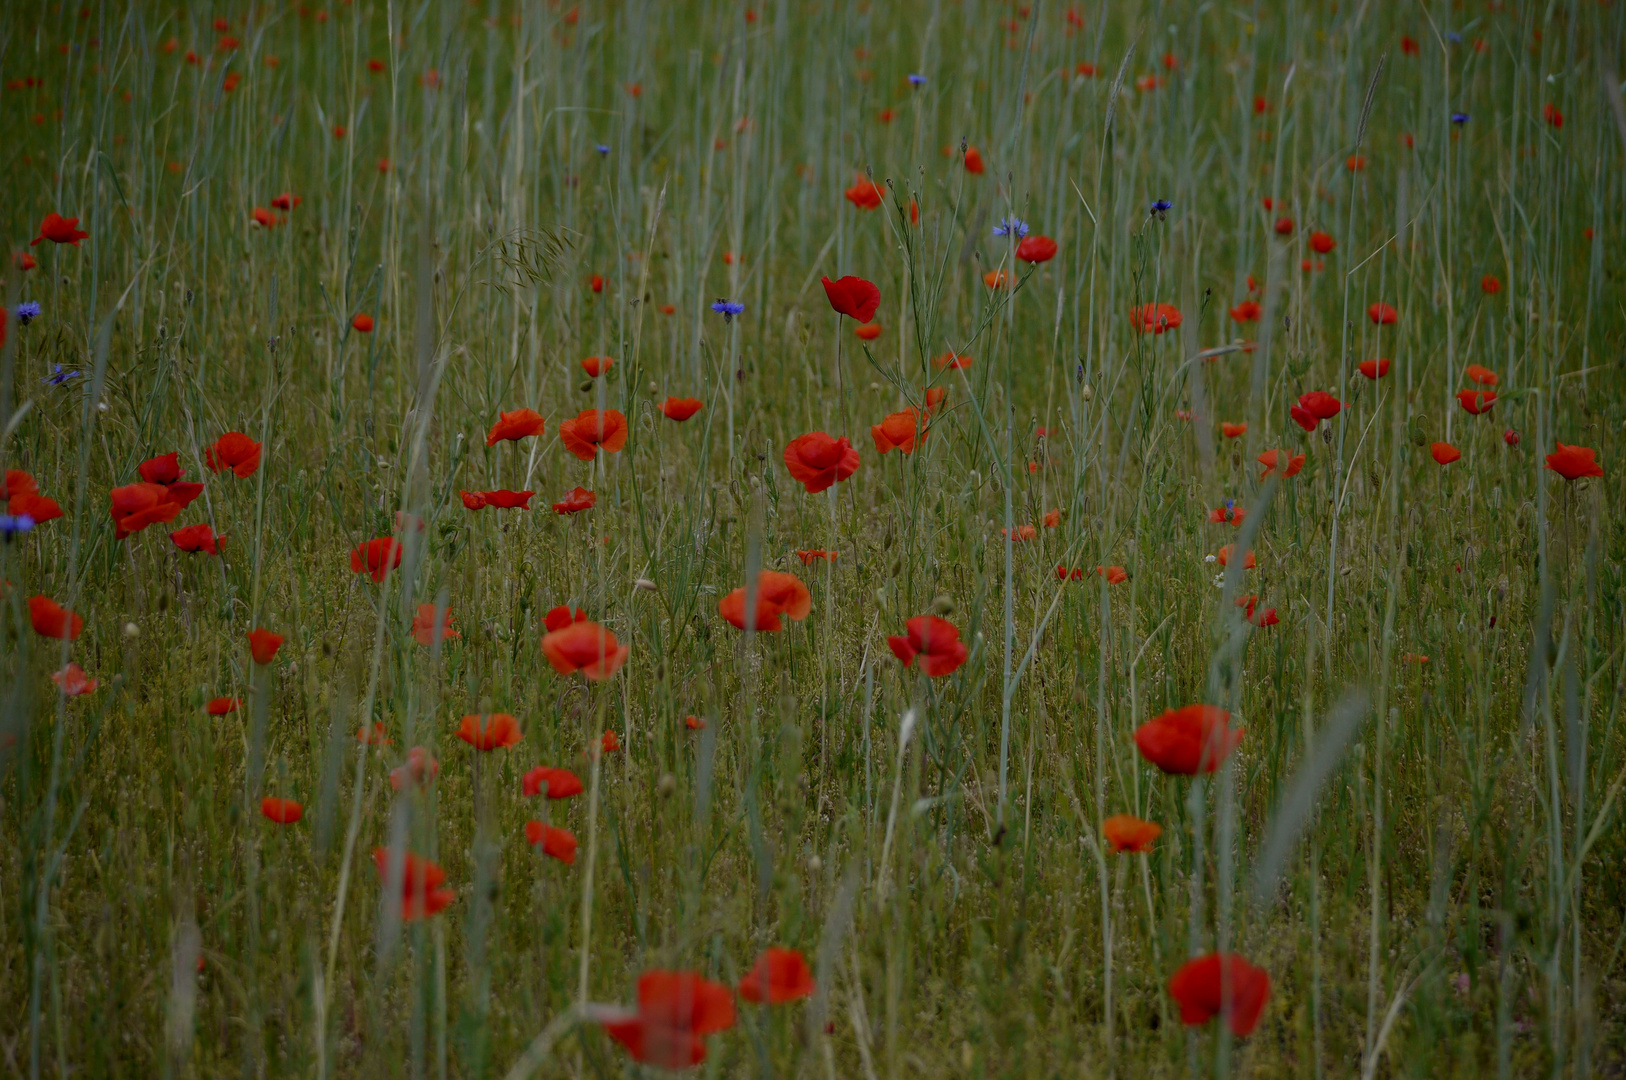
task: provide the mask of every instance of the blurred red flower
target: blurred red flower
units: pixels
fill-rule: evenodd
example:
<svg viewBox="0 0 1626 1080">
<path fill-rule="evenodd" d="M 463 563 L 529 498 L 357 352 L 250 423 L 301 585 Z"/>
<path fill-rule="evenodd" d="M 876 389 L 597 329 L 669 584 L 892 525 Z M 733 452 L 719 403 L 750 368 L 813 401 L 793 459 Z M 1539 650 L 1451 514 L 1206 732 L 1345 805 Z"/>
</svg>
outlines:
<svg viewBox="0 0 1626 1080">
<path fill-rule="evenodd" d="M 486 752 L 499 748 L 508 748 L 518 743 L 523 737 L 515 717 L 506 713 L 464 715 L 457 733 L 458 738 L 480 751 Z"/>
<path fill-rule="evenodd" d="M 566 829 L 544 824 L 538 820 L 526 821 L 524 828 L 527 841 L 534 847 L 539 847 L 545 855 L 552 857 L 568 865 L 575 863 L 578 843 L 574 835 Z"/>
<path fill-rule="evenodd" d="M 1244 728 L 1229 728 L 1230 713 L 1216 706 L 1195 704 L 1166 711 L 1136 730 L 1135 739 L 1142 756 L 1167 774 L 1193 775 L 1215 772 L 1243 738 Z"/>
<path fill-rule="evenodd" d="M 1105 819 L 1102 823 L 1103 835 L 1115 853 L 1141 853 L 1149 851 L 1152 844 L 1163 831 L 1161 825 L 1145 821 L 1132 815 L 1120 814 Z"/>
<path fill-rule="evenodd" d="M 456 899 L 455 891 L 441 887 L 445 880 L 445 871 L 435 863 L 409 852 L 392 853 L 387 847 L 374 848 L 373 857 L 382 882 L 387 888 L 399 880 L 400 892 L 401 918 L 405 921 L 416 921 L 437 914 Z"/>
<path fill-rule="evenodd" d="M 793 575 L 775 571 L 759 571 L 755 592 L 756 610 L 750 628 L 760 632 L 777 632 L 782 629 L 781 615 L 800 622 L 811 612 L 811 596 L 805 584 Z M 746 587 L 740 587 L 733 590 L 719 601 L 718 609 L 720 616 L 740 630 L 746 629 Z"/>
<path fill-rule="evenodd" d="M 272 822 L 284 825 L 297 823 L 303 816 L 303 804 L 293 800 L 267 796 L 261 801 L 261 814 Z"/>
<path fill-rule="evenodd" d="M 668 1069 L 690 1068 L 704 1061 L 706 1053 L 705 1037 L 733 1026 L 737 1017 L 730 989 L 689 972 L 656 971 L 645 972 L 638 981 L 638 1007 L 636 1012 L 600 1021 L 607 1034 L 625 1047 L 635 1061 Z"/>
<path fill-rule="evenodd" d="M 697 398 L 686 398 L 668 397 L 662 405 L 662 412 L 667 418 L 679 422 L 686 421 L 703 408 L 703 403 Z"/>
<path fill-rule="evenodd" d="M 611 677 L 624 665 L 630 653 L 630 646 L 620 645 L 612 632 L 591 621 L 578 621 L 560 629 L 551 631 L 542 638 L 540 648 L 558 675 L 569 675 L 579 670 L 589 681 L 602 681 Z"/>
<path fill-rule="evenodd" d="M 781 948 L 769 948 L 760 953 L 750 972 L 738 983 L 738 995 L 744 1000 L 759 1004 L 780 1004 L 811 996 L 816 991 L 816 985 L 803 954 L 796 950 Z"/>
<path fill-rule="evenodd" d="M 555 767 L 539 766 L 528 771 L 522 779 L 522 792 L 527 797 L 534 797 L 545 792 L 547 799 L 557 800 L 571 797 L 582 793 L 585 789 L 581 779 L 568 770 Z"/>
<path fill-rule="evenodd" d="M 929 677 L 937 678 L 950 674 L 965 663 L 969 655 L 968 647 L 961 641 L 958 628 L 949 621 L 934 615 L 921 615 L 907 620 L 907 636 L 892 635 L 887 638 L 888 644 L 895 656 L 907 667 L 918 658 L 920 671 Z"/>
<path fill-rule="evenodd" d="M 376 584 L 382 582 L 389 571 L 399 566 L 402 559 L 402 545 L 392 537 L 382 537 L 367 541 L 355 547 L 350 553 L 350 564 L 352 573 L 368 573 Z"/>
<path fill-rule="evenodd" d="M 559 426 L 560 437 L 566 449 L 580 460 L 591 461 L 600 447 L 607 453 L 619 452 L 625 444 L 628 432 L 625 416 L 617 410 L 584 409 L 575 419 L 562 421 Z"/>
</svg>

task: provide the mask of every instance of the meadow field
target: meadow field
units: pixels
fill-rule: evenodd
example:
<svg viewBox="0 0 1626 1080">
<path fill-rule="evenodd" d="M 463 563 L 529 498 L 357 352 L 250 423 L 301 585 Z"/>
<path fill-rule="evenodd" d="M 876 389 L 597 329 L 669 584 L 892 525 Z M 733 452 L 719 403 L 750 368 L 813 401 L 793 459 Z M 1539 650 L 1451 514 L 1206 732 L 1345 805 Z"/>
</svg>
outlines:
<svg viewBox="0 0 1626 1080">
<path fill-rule="evenodd" d="M 30 1077 L 797 1077 L 1626 1077 L 1626 525 L 1612 511 L 1622 492 L 1626 5 L 1598 0 L 1081 1 L 21 0 L 0 6 L 1 451 L 8 501 L 0 521 L 0 1074 Z"/>
</svg>

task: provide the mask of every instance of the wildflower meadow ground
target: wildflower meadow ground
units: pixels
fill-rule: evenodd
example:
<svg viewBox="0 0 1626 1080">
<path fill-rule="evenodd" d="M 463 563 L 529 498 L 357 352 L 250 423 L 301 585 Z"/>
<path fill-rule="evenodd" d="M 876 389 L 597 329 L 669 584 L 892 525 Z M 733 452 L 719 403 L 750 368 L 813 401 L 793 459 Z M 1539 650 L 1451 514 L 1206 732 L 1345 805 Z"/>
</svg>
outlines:
<svg viewBox="0 0 1626 1080">
<path fill-rule="evenodd" d="M 18 0 L 0 7 L 0 466 L 0 1073 L 60 1077 L 802 1077 L 1626 1077 L 1626 525 L 1613 514 L 1626 473 L 1624 5 L 1586 0 L 1144 2 L 494 0 Z"/>
</svg>

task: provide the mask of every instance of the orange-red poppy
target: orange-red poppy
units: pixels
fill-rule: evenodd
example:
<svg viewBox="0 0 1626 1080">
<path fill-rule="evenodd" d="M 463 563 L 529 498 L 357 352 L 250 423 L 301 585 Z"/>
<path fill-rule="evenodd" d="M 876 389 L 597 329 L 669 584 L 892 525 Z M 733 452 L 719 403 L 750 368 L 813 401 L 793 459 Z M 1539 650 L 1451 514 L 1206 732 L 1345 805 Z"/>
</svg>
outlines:
<svg viewBox="0 0 1626 1080">
<path fill-rule="evenodd" d="M 964 166 L 967 172 L 976 175 L 984 174 L 985 164 L 979 150 L 975 146 L 971 146 L 966 149 L 964 160 Z"/>
<path fill-rule="evenodd" d="M 267 796 L 261 800 L 261 814 L 272 822 L 284 825 L 294 824 L 301 820 L 304 808 L 302 804 L 294 800 Z"/>
<path fill-rule="evenodd" d="M 1330 419 L 1341 411 L 1341 402 L 1332 395 L 1323 391 L 1313 391 L 1300 396 L 1297 403 L 1290 407 L 1290 414 L 1293 420 L 1306 431 L 1314 431 L 1321 421 Z"/>
<path fill-rule="evenodd" d="M 455 891 L 442 887 L 445 880 L 445 872 L 438 864 L 409 852 L 392 853 L 388 848 L 380 847 L 373 851 L 374 861 L 382 883 L 387 887 L 399 880 L 400 887 L 401 918 L 405 921 L 416 921 L 437 914 L 456 899 Z"/>
<path fill-rule="evenodd" d="M 1013 529 L 1007 528 L 1001 528 L 1002 535 L 1012 543 L 1019 543 L 1034 539 L 1037 535 L 1037 529 L 1031 524 L 1024 524 Z"/>
<path fill-rule="evenodd" d="M 1150 851 L 1152 844 L 1163 831 L 1161 825 L 1143 820 L 1132 815 L 1122 814 L 1106 818 L 1102 823 L 1103 835 L 1115 853 L 1142 853 Z"/>
<path fill-rule="evenodd" d="M 1237 438 L 1246 434 L 1248 427 L 1247 423 L 1222 422 L 1221 427 L 1222 435 L 1226 438 Z"/>
<path fill-rule="evenodd" d="M 1215 772 L 1243 738 L 1244 728 L 1229 728 L 1230 713 L 1216 706 L 1194 704 L 1166 711 L 1139 727 L 1135 733 L 1135 740 L 1142 755 L 1165 773 L 1184 775 Z"/>
<path fill-rule="evenodd" d="M 53 499 L 34 492 L 13 495 L 7 502 L 7 513 L 16 516 L 27 516 L 37 525 L 63 516 L 63 512 L 59 504 Z"/>
<path fill-rule="evenodd" d="M 1485 274 L 1481 280 L 1481 288 L 1483 293 L 1487 295 L 1494 295 L 1500 292 L 1502 288 L 1502 284 L 1496 276 L 1491 274 Z"/>
<path fill-rule="evenodd" d="M 781 615 L 797 622 L 805 619 L 811 610 L 811 595 L 805 584 L 792 574 L 765 570 L 759 572 L 755 592 L 755 615 L 749 628 L 761 632 L 777 632 L 782 629 Z M 740 630 L 746 629 L 746 587 L 740 587 L 733 590 L 719 601 L 718 608 L 720 616 Z"/>
<path fill-rule="evenodd" d="M 605 280 L 602 275 L 595 274 L 590 277 L 590 288 L 593 293 L 598 294 L 602 294 L 605 284 Z"/>
<path fill-rule="evenodd" d="M 950 674 L 964 664 L 969 656 L 969 649 L 960 639 L 959 629 L 948 620 L 932 615 L 920 615 L 906 621 L 907 634 L 887 636 L 888 644 L 895 656 L 907 667 L 918 658 L 918 666 L 922 674 L 935 678 Z"/>
<path fill-rule="evenodd" d="M 668 397 L 662 405 L 662 412 L 669 419 L 679 422 L 688 420 L 703 408 L 703 403 L 697 398 L 686 398 Z"/>
<path fill-rule="evenodd" d="M 596 505 L 596 493 L 578 486 L 570 491 L 559 501 L 552 504 L 552 508 L 557 514 L 568 515 L 591 509 Z"/>
<path fill-rule="evenodd" d="M 1137 331 L 1158 334 L 1179 327 L 1182 321 L 1182 315 L 1178 308 L 1173 305 L 1164 303 L 1148 303 L 1131 310 L 1131 318 Z"/>
<path fill-rule="evenodd" d="M 591 378 L 596 378 L 610 370 L 614 363 L 613 358 L 606 356 L 590 356 L 583 359 L 580 363 L 583 370 Z"/>
<path fill-rule="evenodd" d="M 1310 238 L 1310 248 L 1318 254 L 1326 255 L 1336 248 L 1336 241 L 1330 234 L 1320 231 L 1313 231 Z"/>
<path fill-rule="evenodd" d="M 562 421 L 559 426 L 560 438 L 566 449 L 580 460 L 591 461 L 600 447 L 607 453 L 619 452 L 626 443 L 628 427 L 625 417 L 620 411 L 612 409 L 606 410 L 589 409 L 583 411 L 574 419 Z"/>
<path fill-rule="evenodd" d="M 925 400 L 928 414 L 936 410 L 942 403 L 946 396 L 946 391 L 940 387 L 930 387 L 925 390 Z"/>
<path fill-rule="evenodd" d="M 374 722 L 370 727 L 363 725 L 357 732 L 358 742 L 362 745 L 391 746 L 395 741 L 388 736 L 385 726 L 382 722 Z"/>
<path fill-rule="evenodd" d="M 781 948 L 768 948 L 759 955 L 751 970 L 738 984 L 738 994 L 744 1000 L 759 1004 L 780 1004 L 812 996 L 816 989 L 815 981 L 803 954 L 796 950 Z"/>
<path fill-rule="evenodd" d="M 1245 518 L 1246 512 L 1242 506 L 1230 502 L 1227 506 L 1214 508 L 1209 513 L 1209 519 L 1210 523 L 1224 524 L 1228 523 L 1234 526 L 1240 526 Z"/>
<path fill-rule="evenodd" d="M 115 538 L 122 539 L 153 524 L 170 522 L 179 514 L 183 505 L 171 499 L 169 489 L 162 485 L 139 482 L 112 489 L 110 493 L 111 513 L 115 526 Z"/>
<path fill-rule="evenodd" d="M 70 662 L 61 670 L 51 676 L 66 697 L 80 696 L 96 691 L 100 681 L 88 677 L 87 673 L 76 663 Z"/>
<path fill-rule="evenodd" d="M 251 218 L 255 225 L 269 229 L 281 224 L 281 220 L 265 208 L 256 206 L 251 210 Z"/>
<path fill-rule="evenodd" d="M 574 623 L 583 622 L 587 619 L 586 613 L 580 609 L 573 609 L 567 605 L 561 605 L 553 608 L 546 612 L 544 618 L 544 625 L 549 632 L 560 630 Z"/>
<path fill-rule="evenodd" d="M 31 474 L 22 470 L 6 470 L 6 494 L 9 499 L 25 494 L 33 494 L 38 492 L 37 484 Z"/>
<path fill-rule="evenodd" d="M 217 439 L 215 443 L 205 449 L 205 465 L 216 473 L 228 469 L 240 478 L 246 478 L 254 474 L 260 466 L 262 444 L 239 432 L 228 432 Z"/>
<path fill-rule="evenodd" d="M 1017 259 L 1034 264 L 1046 262 L 1054 258 L 1058 251 L 1058 245 L 1053 239 L 1040 235 L 1033 235 L 1025 238 L 1018 244 L 1015 254 Z"/>
<path fill-rule="evenodd" d="M 1284 216 L 1277 219 L 1274 224 L 1274 231 L 1279 235 L 1291 235 L 1294 230 L 1295 225 L 1294 220 L 1290 217 Z"/>
<path fill-rule="evenodd" d="M 1465 371 L 1466 377 L 1471 381 L 1482 386 L 1496 386 L 1499 382 L 1499 374 L 1479 364 L 1470 364 Z"/>
<path fill-rule="evenodd" d="M 1257 322 L 1262 314 L 1262 307 L 1258 302 L 1250 299 L 1245 299 L 1229 310 L 1230 317 L 1236 322 Z"/>
<path fill-rule="evenodd" d="M 802 483 L 809 494 L 822 492 L 838 481 L 845 481 L 859 468 L 859 453 L 845 436 L 837 440 L 821 430 L 798 436 L 785 447 L 783 459 L 793 478 Z"/>
<path fill-rule="evenodd" d="M 1234 554 L 1234 545 L 1225 545 L 1217 552 L 1216 557 L 1220 566 L 1228 566 L 1230 560 Z M 1245 569 L 1254 569 L 1256 565 L 1255 551 L 1249 550 L 1245 556 L 1243 564 Z"/>
<path fill-rule="evenodd" d="M 795 553 L 804 565 L 810 565 L 813 561 L 821 559 L 832 562 L 839 558 L 839 552 L 820 549 L 803 550 L 799 549 Z"/>
<path fill-rule="evenodd" d="M 226 715 L 242 707 L 240 699 L 229 697 L 217 697 L 209 701 L 206 705 L 206 714 L 214 716 Z"/>
<path fill-rule="evenodd" d="M 389 773 L 392 788 L 397 791 L 410 787 L 426 786 L 434 781 L 439 773 L 439 762 L 422 746 L 414 746 L 408 753 L 407 760 Z"/>
<path fill-rule="evenodd" d="M 522 779 L 522 791 L 525 797 L 533 797 L 544 793 L 548 799 L 559 800 L 581 794 L 585 789 L 581 779 L 569 770 L 557 767 L 539 766 L 526 772 Z"/>
<path fill-rule="evenodd" d="M 399 566 L 402 559 L 402 545 L 392 537 L 380 537 L 361 544 L 350 551 L 350 564 L 352 573 L 368 573 L 376 584 L 382 582 L 389 571 Z"/>
<path fill-rule="evenodd" d="M 1493 407 L 1497 397 L 1496 393 L 1492 391 L 1480 391 L 1464 389 L 1456 395 L 1458 401 L 1462 408 L 1471 415 L 1480 415 L 1487 412 Z"/>
<path fill-rule="evenodd" d="M 574 834 L 565 829 L 545 824 L 539 821 L 533 820 L 525 823 L 525 835 L 527 840 L 533 847 L 538 848 L 545 854 L 569 865 L 575 862 L 578 844 Z"/>
<path fill-rule="evenodd" d="M 693 715 L 689 715 L 685 717 L 685 726 L 691 730 L 703 730 L 706 726 L 706 722 L 702 719 Z"/>
<path fill-rule="evenodd" d="M 994 269 L 986 272 L 983 276 L 984 283 L 988 288 L 993 289 L 1004 287 L 1010 287 L 1014 285 L 1014 278 L 1002 269 Z"/>
<path fill-rule="evenodd" d="M 1429 663 L 1429 656 L 1409 652 L 1402 655 L 1402 662 L 1423 665 Z"/>
<path fill-rule="evenodd" d="M 1461 450 L 1446 442 L 1438 441 L 1431 444 L 1431 455 L 1436 462 L 1441 465 L 1447 465 L 1461 459 Z"/>
<path fill-rule="evenodd" d="M 1368 317 L 1375 325 L 1385 325 L 1394 324 L 1398 318 L 1398 313 L 1395 307 L 1389 304 L 1380 302 L 1375 302 L 1368 307 Z"/>
<path fill-rule="evenodd" d="M 1225 1019 L 1236 1037 L 1245 1037 L 1255 1030 L 1270 995 L 1271 983 L 1269 975 L 1264 969 L 1255 967 L 1238 955 L 1213 953 L 1187 962 L 1177 971 L 1168 984 L 1169 993 L 1180 1006 L 1182 1022 L 1189 1026 L 1201 1025 L 1216 1017 Z"/>
<path fill-rule="evenodd" d="M 1384 358 L 1376 358 L 1363 361 L 1358 365 L 1359 372 L 1369 379 L 1374 380 L 1384 377 L 1389 373 L 1391 366 L 1391 360 Z"/>
<path fill-rule="evenodd" d="M 1059 508 L 1055 508 L 1045 513 L 1043 520 L 1045 527 L 1050 528 L 1057 528 L 1061 525 L 1062 514 Z"/>
<path fill-rule="evenodd" d="M 1260 479 L 1265 479 L 1278 474 L 1284 477 L 1291 477 L 1297 475 L 1304 465 L 1306 458 L 1305 454 L 1289 455 L 1285 450 L 1271 449 L 1260 454 L 1256 460 L 1264 468 Z"/>
<path fill-rule="evenodd" d="M 604 753 L 618 752 L 621 748 L 621 744 L 618 736 L 616 732 L 612 730 L 606 730 L 603 734 L 600 741 L 600 751 Z"/>
<path fill-rule="evenodd" d="M 878 323 L 866 323 L 856 327 L 854 331 L 855 336 L 862 340 L 872 341 L 880 337 L 884 328 Z"/>
<path fill-rule="evenodd" d="M 499 411 L 499 419 L 490 430 L 487 439 L 487 446 L 493 446 L 500 441 L 516 441 L 526 437 L 543 435 L 546 421 L 536 412 L 528 407 L 508 412 Z"/>
<path fill-rule="evenodd" d="M 213 555 L 218 553 L 218 545 L 225 543 L 225 536 L 216 534 L 208 523 L 199 523 L 172 531 L 170 537 L 175 547 L 182 552 L 193 553 L 202 552 Z"/>
<path fill-rule="evenodd" d="M 35 595 L 28 600 L 31 625 L 36 633 L 45 637 L 72 640 L 77 639 L 83 628 L 83 618 L 77 614 L 67 610 L 54 600 L 44 595 Z"/>
<path fill-rule="evenodd" d="M 1095 569 L 1097 576 L 1104 576 L 1109 585 L 1115 585 L 1120 584 L 1128 580 L 1127 572 L 1124 567 L 1118 565 L 1104 566 L 1098 565 Z"/>
<path fill-rule="evenodd" d="M 364 334 L 372 332 L 375 324 L 372 315 L 365 313 L 356 313 L 351 320 L 351 325 L 354 330 Z"/>
<path fill-rule="evenodd" d="M 844 192 L 845 198 L 860 210 L 873 210 L 882 206 L 883 196 L 882 189 L 867 177 L 858 176 L 853 185 Z"/>
<path fill-rule="evenodd" d="M 415 641 L 420 645 L 430 646 L 439 641 L 460 637 L 459 632 L 453 628 L 453 617 L 449 609 L 442 612 L 442 617 L 437 627 L 436 612 L 437 604 L 425 603 L 418 606 L 412 622 L 411 633 Z"/>
<path fill-rule="evenodd" d="M 247 634 L 252 658 L 254 662 L 263 665 L 269 664 L 273 661 L 285 638 L 262 628 L 255 628 Z"/>
<path fill-rule="evenodd" d="M 594 622 L 584 620 L 548 633 L 542 638 L 540 648 L 558 675 L 568 675 L 579 670 L 589 681 L 603 681 L 613 676 L 625 663 L 630 653 L 630 646 L 620 645 L 613 633 Z"/>
<path fill-rule="evenodd" d="M 647 971 L 638 979 L 638 1010 L 600 1021 L 607 1035 L 621 1044 L 635 1061 L 665 1069 L 682 1069 L 697 1066 L 706 1058 L 706 1036 L 732 1027 L 736 1019 L 735 1006 L 730 989 L 691 972 Z"/>
<path fill-rule="evenodd" d="M 513 746 L 523 739 L 516 717 L 506 713 L 492 713 L 479 715 L 466 715 L 462 718 L 457 737 L 481 752 Z"/>
<path fill-rule="evenodd" d="M 54 211 L 47 214 L 42 221 L 38 235 L 31 242 L 31 246 L 37 245 L 46 239 L 58 244 L 70 244 L 77 247 L 82 239 L 88 238 L 90 234 L 78 228 L 79 217 L 66 218 Z"/>
<path fill-rule="evenodd" d="M 880 291 L 874 283 L 856 276 L 849 275 L 834 281 L 827 277 L 820 278 L 831 308 L 839 314 L 854 319 L 860 323 L 868 323 L 873 319 L 880 302 Z"/>
<path fill-rule="evenodd" d="M 918 410 L 912 407 L 889 415 L 879 424 L 872 426 L 870 430 L 877 451 L 883 455 L 896 448 L 905 454 L 911 454 L 926 436 L 927 431 Z"/>
<path fill-rule="evenodd" d="M 1565 444 L 1556 442 L 1557 450 L 1545 457 L 1545 468 L 1558 473 L 1565 479 L 1571 481 L 1585 477 L 1601 477 L 1605 474 L 1602 465 L 1596 461 L 1596 451 L 1591 448 Z"/>
<path fill-rule="evenodd" d="M 968 355 L 957 354 L 951 351 L 934 358 L 934 363 L 938 368 L 948 370 L 960 370 L 967 369 L 972 365 L 974 358 Z"/>
<path fill-rule="evenodd" d="M 1563 113 L 1550 102 L 1543 104 L 1542 113 L 1543 120 L 1556 130 L 1562 128 L 1564 121 Z"/>
</svg>

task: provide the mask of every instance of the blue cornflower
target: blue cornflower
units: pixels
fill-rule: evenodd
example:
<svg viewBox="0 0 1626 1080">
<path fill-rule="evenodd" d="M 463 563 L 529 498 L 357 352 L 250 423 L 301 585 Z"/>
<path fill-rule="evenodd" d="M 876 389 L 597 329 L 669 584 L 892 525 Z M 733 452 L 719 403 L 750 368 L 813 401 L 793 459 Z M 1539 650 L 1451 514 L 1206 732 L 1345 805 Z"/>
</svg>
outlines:
<svg viewBox="0 0 1626 1080">
<path fill-rule="evenodd" d="M 596 144 L 595 150 L 602 156 L 609 154 L 611 150 L 610 146 L 602 144 Z"/>
<path fill-rule="evenodd" d="M 718 299 L 711 306 L 711 310 L 720 314 L 724 317 L 725 324 L 731 321 L 733 317 L 742 314 L 746 307 L 743 303 L 731 301 L 724 299 Z"/>
<path fill-rule="evenodd" d="M 1463 39 L 1459 33 L 1451 31 L 1448 31 L 1445 36 L 1447 40 L 1453 43 L 1458 44 L 1462 43 Z"/>
<path fill-rule="evenodd" d="M 24 302 L 14 311 L 20 325 L 26 326 L 41 313 L 41 305 L 37 302 Z"/>
<path fill-rule="evenodd" d="M 927 79 L 923 74 L 912 73 L 907 77 L 910 84 L 917 87 L 926 83 Z"/>
<path fill-rule="evenodd" d="M 72 379 L 80 376 L 80 372 L 76 370 L 66 373 L 61 365 L 57 363 L 54 367 L 53 373 L 43 381 L 55 386 L 60 386 Z"/>
<path fill-rule="evenodd" d="M 15 535 L 30 532 L 35 524 L 34 520 L 26 514 L 13 516 L 14 515 L 0 515 L 0 536 L 8 540 Z"/>
<path fill-rule="evenodd" d="M 1019 218 L 1013 216 L 1003 218 L 993 229 L 993 236 L 1014 236 L 1020 239 L 1025 238 L 1029 232 L 1029 227 L 1027 223 Z"/>
<path fill-rule="evenodd" d="M 1161 220 L 1166 220 L 1165 214 L 1172 208 L 1172 204 L 1169 200 L 1163 199 L 1159 199 L 1152 203 L 1150 210 L 1151 215 Z"/>
<path fill-rule="evenodd" d="M 1460 126 L 1469 122 L 1470 116 L 1466 113 L 1457 112 L 1451 114 L 1450 119 L 1452 123 Z"/>
</svg>

